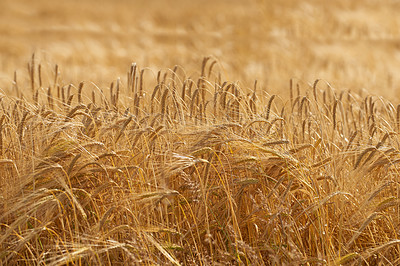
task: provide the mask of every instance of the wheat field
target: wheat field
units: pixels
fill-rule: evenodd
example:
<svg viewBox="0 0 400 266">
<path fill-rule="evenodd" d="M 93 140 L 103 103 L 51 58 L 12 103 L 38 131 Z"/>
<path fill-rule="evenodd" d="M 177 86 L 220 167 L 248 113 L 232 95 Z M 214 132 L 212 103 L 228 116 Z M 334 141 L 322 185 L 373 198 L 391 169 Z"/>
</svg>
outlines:
<svg viewBox="0 0 400 266">
<path fill-rule="evenodd" d="M 398 101 L 400 20 L 396 15 L 400 8 L 398 1 L 282 1 L 176 1 L 172 4 L 165 1 L 67 1 L 58 3 L 42 0 L 36 2 L 3 0 L 0 4 L 0 59 L 0 265 L 400 265 L 400 247 L 400 105 Z"/>
</svg>

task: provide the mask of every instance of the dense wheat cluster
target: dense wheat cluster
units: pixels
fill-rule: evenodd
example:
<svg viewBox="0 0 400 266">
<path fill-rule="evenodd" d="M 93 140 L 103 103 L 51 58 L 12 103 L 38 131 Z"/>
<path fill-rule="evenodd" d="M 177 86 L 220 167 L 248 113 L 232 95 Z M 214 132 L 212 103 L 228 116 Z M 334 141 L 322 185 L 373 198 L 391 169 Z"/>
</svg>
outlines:
<svg viewBox="0 0 400 266">
<path fill-rule="evenodd" d="M 400 66 L 400 2 L 396 0 L 334 1 L 312 0 L 173 0 L 83 0 L 56 1 L 0 0 L 0 266 L 5 265 L 400 265 L 400 106 L 399 102 Z"/>
<path fill-rule="evenodd" d="M 290 99 L 283 99 L 278 95 L 269 95 L 254 84 L 254 88 L 242 88 L 237 83 L 221 80 L 216 60 L 204 58 L 199 77 L 189 77 L 178 67 L 158 72 L 152 85 L 142 82 L 146 71 L 133 64 L 125 81 L 117 80 L 106 90 L 84 83 L 76 85 L 59 83 L 57 65 L 55 75 L 46 85 L 42 79 L 42 68 L 33 58 L 29 65 L 31 82 L 23 89 L 16 79 L 14 89 L 20 97 L 1 96 L 0 155 L 0 209 L 0 257 L 3 265 L 20 263 L 45 265 L 76 264 L 168 264 L 182 265 L 235 264 L 358 264 L 399 263 L 399 167 L 400 157 L 398 140 L 400 109 L 385 99 L 335 90 L 329 84 L 317 80 L 312 86 L 302 87 L 292 80 L 287 87 Z"/>
</svg>

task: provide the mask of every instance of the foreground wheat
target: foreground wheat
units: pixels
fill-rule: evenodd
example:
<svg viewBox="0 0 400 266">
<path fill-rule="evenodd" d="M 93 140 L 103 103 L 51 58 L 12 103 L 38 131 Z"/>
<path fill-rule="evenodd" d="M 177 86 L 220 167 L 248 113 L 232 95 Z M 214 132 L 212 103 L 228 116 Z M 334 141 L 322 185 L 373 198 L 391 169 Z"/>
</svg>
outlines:
<svg viewBox="0 0 400 266">
<path fill-rule="evenodd" d="M 328 85 L 316 82 L 302 96 L 301 89 L 291 84 L 288 101 L 274 95 L 269 96 L 260 89 L 246 90 L 234 83 L 224 82 L 213 74 L 214 63 L 205 59 L 199 77 L 195 79 L 184 76 L 181 69 L 159 72 L 154 87 L 144 85 L 144 72 L 132 65 L 125 87 L 119 80 L 107 90 L 87 89 L 83 83 L 78 86 L 58 84 L 57 73 L 52 84 L 44 89 L 39 66 L 30 63 L 31 85 L 22 91 L 21 84 L 15 83 L 18 98 L 4 96 L 1 100 L 0 133 L 0 261 L 4 264 L 37 264 L 41 265 L 80 264 L 174 264 L 178 265 L 241 264 L 396 264 L 400 264 L 399 216 L 399 130 L 400 108 L 381 98 L 356 95 L 346 92 L 337 93 Z"/>
</svg>

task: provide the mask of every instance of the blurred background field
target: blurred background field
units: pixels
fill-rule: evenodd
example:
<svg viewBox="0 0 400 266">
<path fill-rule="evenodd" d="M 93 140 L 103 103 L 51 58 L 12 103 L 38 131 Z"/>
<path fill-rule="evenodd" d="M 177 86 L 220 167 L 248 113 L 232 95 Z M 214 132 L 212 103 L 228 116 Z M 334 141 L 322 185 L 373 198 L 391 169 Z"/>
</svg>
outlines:
<svg viewBox="0 0 400 266">
<path fill-rule="evenodd" d="M 235 0 L 191 1 L 179 0 L 175 1 L 145 0 L 126 1 L 84 0 L 56 1 L 0 0 L 0 88 L 6 91 L 11 88 L 14 70 L 23 80 L 27 71 L 26 65 L 33 53 L 37 53 L 37 60 L 52 67 L 57 63 L 60 67 L 64 83 L 76 83 L 89 80 L 100 86 L 107 86 L 118 77 L 124 78 L 131 63 L 135 62 L 141 67 L 148 67 L 155 70 L 182 65 L 189 74 L 199 71 L 203 56 L 211 56 L 219 61 L 219 69 L 228 80 L 240 81 L 243 86 L 252 86 L 255 79 L 273 94 L 287 88 L 291 78 L 306 84 L 318 79 L 324 79 L 338 89 L 358 91 L 365 89 L 372 94 L 383 95 L 392 99 L 398 99 L 400 79 L 400 21 L 400 1 L 390 0 L 349 1 L 345 0 L 332 1 L 312 0 L 305 1 L 283 0 L 259 0 L 241 1 Z"/>
</svg>

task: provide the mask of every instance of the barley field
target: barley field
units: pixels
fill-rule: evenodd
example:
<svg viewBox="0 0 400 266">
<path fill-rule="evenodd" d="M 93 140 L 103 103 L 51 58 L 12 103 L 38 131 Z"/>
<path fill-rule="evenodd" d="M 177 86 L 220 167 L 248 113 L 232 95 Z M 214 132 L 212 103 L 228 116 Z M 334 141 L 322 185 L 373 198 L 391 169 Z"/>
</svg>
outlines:
<svg viewBox="0 0 400 266">
<path fill-rule="evenodd" d="M 400 62 L 400 2 L 392 0 L 336 1 L 309 0 L 193 1 L 95 0 L 57 2 L 46 0 L 0 0 L 0 265 L 400 265 L 400 106 L 399 102 Z"/>
</svg>

